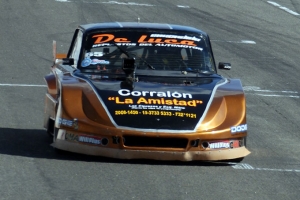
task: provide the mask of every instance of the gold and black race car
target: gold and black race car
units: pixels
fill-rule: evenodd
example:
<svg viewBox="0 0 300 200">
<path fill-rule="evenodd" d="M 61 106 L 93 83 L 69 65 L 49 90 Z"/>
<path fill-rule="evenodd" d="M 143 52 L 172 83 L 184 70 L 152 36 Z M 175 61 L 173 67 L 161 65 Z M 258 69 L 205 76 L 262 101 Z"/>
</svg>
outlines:
<svg viewBox="0 0 300 200">
<path fill-rule="evenodd" d="M 49 134 L 53 136 L 53 142 L 52 146 L 58 149 L 78 153 L 124 159 L 180 160 L 184 161 L 201 160 L 210 161 L 231 160 L 240 161 L 250 153 L 246 148 L 247 127 L 246 118 L 246 106 L 245 97 L 240 80 L 225 78 L 217 74 L 217 70 L 208 34 L 192 27 L 168 24 L 123 22 L 104 23 L 81 25 L 75 31 L 69 50 L 67 54 L 56 54 L 56 42 L 53 43 L 54 63 L 49 74 L 45 78 L 48 90 L 46 94 L 44 126 Z M 231 69 L 230 63 L 219 62 L 218 69 Z"/>
</svg>

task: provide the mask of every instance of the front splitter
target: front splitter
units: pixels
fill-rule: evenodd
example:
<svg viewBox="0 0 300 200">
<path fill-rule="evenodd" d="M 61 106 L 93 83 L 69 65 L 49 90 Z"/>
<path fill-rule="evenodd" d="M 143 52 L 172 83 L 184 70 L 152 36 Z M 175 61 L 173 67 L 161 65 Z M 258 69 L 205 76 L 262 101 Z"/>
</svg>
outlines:
<svg viewBox="0 0 300 200">
<path fill-rule="evenodd" d="M 197 151 L 188 151 L 184 152 L 172 151 L 140 150 L 124 149 L 120 149 L 101 147 L 86 145 L 79 143 L 68 142 L 68 141 L 58 139 L 51 145 L 55 148 L 71 152 L 89 155 L 108 157 L 112 158 L 121 159 L 142 159 L 165 160 L 192 161 L 194 160 L 209 161 L 216 161 L 227 160 L 245 157 L 251 153 L 247 148 L 243 147 L 228 149 L 213 150 Z"/>
</svg>

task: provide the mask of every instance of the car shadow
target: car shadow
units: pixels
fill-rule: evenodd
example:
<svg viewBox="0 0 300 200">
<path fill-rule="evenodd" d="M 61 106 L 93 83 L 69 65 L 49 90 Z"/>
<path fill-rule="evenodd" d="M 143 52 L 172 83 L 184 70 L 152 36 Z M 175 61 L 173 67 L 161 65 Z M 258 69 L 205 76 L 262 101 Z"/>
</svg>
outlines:
<svg viewBox="0 0 300 200">
<path fill-rule="evenodd" d="M 52 138 L 47 134 L 45 130 L 41 129 L 36 130 L 32 129 L 20 129 L 4 128 L 0 128 L 0 154 L 25 157 L 36 158 L 52 159 L 59 160 L 67 160 L 89 162 L 121 163 L 128 164 L 156 165 L 179 165 L 188 166 L 213 166 L 217 167 L 224 166 L 230 166 L 235 163 L 221 162 L 214 162 L 192 161 L 188 162 L 174 161 L 161 161 L 142 159 L 136 159 L 130 160 L 109 158 L 97 156 L 92 156 L 62 151 L 55 150 L 50 144 L 52 143 Z"/>
</svg>

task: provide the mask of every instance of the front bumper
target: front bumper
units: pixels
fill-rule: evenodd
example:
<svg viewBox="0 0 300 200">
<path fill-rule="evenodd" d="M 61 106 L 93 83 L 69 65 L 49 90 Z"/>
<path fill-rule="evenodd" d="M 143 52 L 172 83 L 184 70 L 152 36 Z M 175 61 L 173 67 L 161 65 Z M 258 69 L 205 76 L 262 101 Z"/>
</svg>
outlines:
<svg viewBox="0 0 300 200">
<path fill-rule="evenodd" d="M 150 150 L 152 151 L 144 150 L 122 149 L 102 147 L 87 145 L 79 143 L 75 143 L 64 140 L 57 139 L 52 145 L 55 148 L 76 153 L 84 154 L 88 155 L 101 156 L 120 159 L 142 159 L 165 160 L 192 161 L 194 160 L 209 161 L 214 161 L 227 160 L 239 158 L 244 157 L 251 153 L 243 146 L 238 148 L 217 150 L 201 151 L 188 151 L 184 152 L 172 151 L 164 151 Z"/>
</svg>

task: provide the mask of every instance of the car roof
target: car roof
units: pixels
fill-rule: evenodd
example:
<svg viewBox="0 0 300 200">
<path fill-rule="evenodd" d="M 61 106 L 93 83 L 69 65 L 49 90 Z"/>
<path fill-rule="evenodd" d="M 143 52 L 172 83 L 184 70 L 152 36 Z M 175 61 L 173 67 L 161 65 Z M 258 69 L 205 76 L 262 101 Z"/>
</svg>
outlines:
<svg viewBox="0 0 300 200">
<path fill-rule="evenodd" d="M 206 33 L 200 30 L 193 27 L 172 24 L 160 23 L 150 23 L 130 22 L 107 22 L 105 23 L 97 23 L 81 25 L 78 27 L 81 29 L 85 32 L 95 32 L 102 29 L 148 29 L 153 29 L 158 30 L 156 29 L 165 30 L 183 31 L 192 32 L 203 35 L 207 35 Z"/>
</svg>

